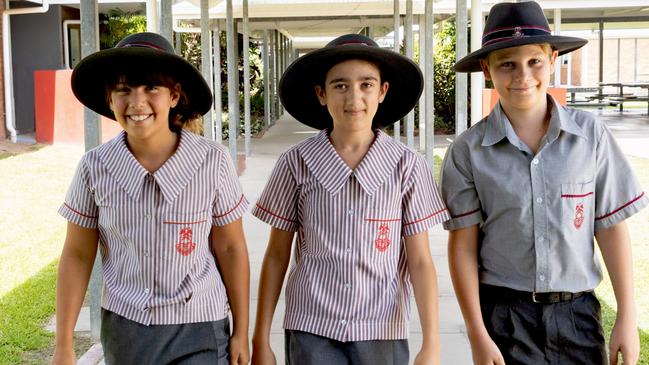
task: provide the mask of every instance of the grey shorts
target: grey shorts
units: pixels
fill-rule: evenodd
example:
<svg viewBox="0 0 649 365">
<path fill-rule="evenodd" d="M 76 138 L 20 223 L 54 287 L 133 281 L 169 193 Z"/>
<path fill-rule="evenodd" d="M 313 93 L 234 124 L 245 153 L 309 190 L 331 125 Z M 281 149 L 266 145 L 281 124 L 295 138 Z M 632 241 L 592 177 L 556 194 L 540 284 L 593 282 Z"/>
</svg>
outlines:
<svg viewBox="0 0 649 365">
<path fill-rule="evenodd" d="M 171 364 L 194 365 L 210 364 L 229 365 L 228 346 L 230 333 L 228 317 L 219 321 L 194 323 L 174 325 L 153 325 L 147 326 L 127 319 L 112 312 L 102 309 L 101 340 L 104 353 L 104 357 L 106 365 L 162 365 Z"/>
<path fill-rule="evenodd" d="M 403 365 L 408 364 L 409 358 L 408 340 L 378 340 L 343 342 L 305 332 L 292 330 L 285 330 L 285 356 L 287 365 L 319 365 L 323 364 L 348 365 Z"/>
</svg>

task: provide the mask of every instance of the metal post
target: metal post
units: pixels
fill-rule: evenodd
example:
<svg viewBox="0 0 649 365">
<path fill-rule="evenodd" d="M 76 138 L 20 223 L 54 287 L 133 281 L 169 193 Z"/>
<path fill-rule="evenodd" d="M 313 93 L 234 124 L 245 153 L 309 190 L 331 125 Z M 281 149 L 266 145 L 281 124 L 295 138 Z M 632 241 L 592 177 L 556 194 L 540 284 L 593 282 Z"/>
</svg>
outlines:
<svg viewBox="0 0 649 365">
<path fill-rule="evenodd" d="M 280 79 L 281 75 L 281 71 L 279 65 L 279 32 L 276 30 L 274 30 L 273 35 L 273 69 L 274 73 L 273 82 L 273 88 L 274 120 L 279 119 L 280 115 L 280 104 L 278 94 L 278 86 Z"/>
<path fill-rule="evenodd" d="M 175 36 L 175 52 L 177 55 L 181 55 L 182 53 L 182 40 L 181 33 L 176 33 Z"/>
<path fill-rule="evenodd" d="M 235 31 L 232 4 L 232 0 L 226 0 L 226 28 L 227 50 L 227 69 L 228 91 L 228 122 L 229 126 L 228 131 L 229 150 L 232 158 L 236 163 L 237 155 L 237 142 L 239 118 L 237 111 L 238 100 L 237 75 L 236 71 L 237 67 L 236 59 L 235 38 Z"/>
<path fill-rule="evenodd" d="M 598 72 L 599 83 L 604 82 L 603 77 L 603 73 L 604 53 L 603 55 L 604 49 L 604 21 L 600 19 L 599 26 L 599 74 Z M 601 92 L 602 88 L 600 88 Z"/>
<path fill-rule="evenodd" d="M 219 21 L 215 21 L 216 25 L 212 35 L 213 45 L 213 54 L 214 52 L 213 62 L 214 88 L 213 86 L 214 94 L 214 140 L 221 143 L 223 139 L 222 132 L 222 126 L 223 122 L 222 113 L 222 94 L 221 71 L 221 67 L 220 26 Z"/>
<path fill-rule="evenodd" d="M 482 72 L 473 72 L 470 77 L 471 83 L 471 123 L 472 125 L 478 122 L 482 119 L 482 92 L 484 85 L 484 78 Z M 481 48 L 481 42 L 483 23 L 481 4 L 481 0 L 472 0 L 471 5 L 471 51 L 475 51 Z"/>
<path fill-rule="evenodd" d="M 269 53 L 270 49 L 269 44 L 269 31 L 266 29 L 264 29 L 263 34 L 263 49 L 262 53 L 263 57 L 263 73 L 264 95 L 264 127 L 269 128 L 271 123 L 270 110 L 270 84 L 269 80 L 270 74 L 269 70 L 270 66 L 270 60 Z"/>
<path fill-rule="evenodd" d="M 426 44 L 425 49 L 430 57 L 426 57 L 425 72 L 425 82 L 426 104 L 425 106 L 426 116 L 425 140 L 426 139 L 425 157 L 431 169 L 434 167 L 433 153 L 434 151 L 434 59 L 432 56 L 434 53 L 434 48 L 432 27 L 434 23 L 433 4 L 433 0 L 425 0 L 425 10 L 426 24 L 430 31 L 425 31 L 425 40 Z"/>
<path fill-rule="evenodd" d="M 423 73 L 425 70 L 425 62 L 428 57 L 433 57 L 433 55 L 428 55 L 426 48 L 425 35 L 427 31 L 427 25 L 425 21 L 425 14 L 418 15 L 419 33 L 419 62 L 418 64 Z M 419 110 L 418 117 L 419 115 L 419 150 L 424 152 L 426 137 L 425 138 L 426 123 L 425 105 L 426 103 L 425 92 L 423 92 L 418 102 Z"/>
<path fill-rule="evenodd" d="M 212 72 L 211 37 L 211 33 L 209 27 L 209 0 L 201 0 L 200 5 L 200 16 L 201 38 L 201 56 L 202 74 L 205 80 L 212 80 L 213 76 Z M 214 136 L 213 135 L 214 127 L 212 119 L 212 113 L 210 109 L 203 117 L 203 130 L 204 136 L 208 139 L 213 140 Z M 211 88 L 211 81 L 207 83 Z"/>
<path fill-rule="evenodd" d="M 173 35 L 172 12 L 172 0 L 160 0 L 160 34 L 164 37 L 171 42 L 173 42 Z"/>
<path fill-rule="evenodd" d="M 393 0 L 394 7 L 393 16 L 393 26 L 394 30 L 393 35 L 393 43 L 394 41 L 393 48 L 394 52 L 400 53 L 400 30 L 399 32 L 400 24 L 400 19 L 399 0 Z M 400 141 L 400 121 L 395 121 L 394 125 L 394 138 L 398 141 Z"/>
<path fill-rule="evenodd" d="M 554 67 L 554 87 L 561 85 L 561 72 L 562 62 L 563 56 L 559 56 L 556 61 Z M 561 31 L 561 10 L 562 9 L 558 8 L 554 10 L 554 35 L 560 35 Z"/>
<path fill-rule="evenodd" d="M 93 0 L 80 0 L 81 38 L 81 56 L 85 57 L 99 50 L 98 11 L 97 1 Z M 98 249 L 89 283 L 90 312 L 91 333 L 94 339 L 99 339 L 100 335 L 101 321 L 101 291 L 103 280 L 103 271 L 100 256 Z M 87 151 L 97 146 L 101 143 L 101 132 L 99 115 L 84 106 L 84 138 L 85 150 Z"/>
<path fill-rule="evenodd" d="M 456 78 L 455 83 L 456 87 L 455 98 L 455 135 L 458 136 L 467 128 L 468 96 L 468 78 L 466 73 L 455 73 Z M 467 5 L 466 0 L 456 0 L 456 62 L 466 56 L 468 47 L 467 30 L 468 32 Z"/>
<path fill-rule="evenodd" d="M 248 0 L 243 0 L 243 59 L 244 81 L 244 122 L 245 130 L 244 137 L 245 155 L 250 157 L 251 153 L 250 147 L 251 137 L 250 92 L 249 48 L 248 7 Z"/>
<path fill-rule="evenodd" d="M 405 52 L 407 58 L 414 59 L 413 30 L 413 0 L 406 0 L 406 12 L 404 32 L 405 44 Z M 406 116 L 405 125 L 407 146 L 414 149 L 414 110 L 411 110 Z"/>
</svg>

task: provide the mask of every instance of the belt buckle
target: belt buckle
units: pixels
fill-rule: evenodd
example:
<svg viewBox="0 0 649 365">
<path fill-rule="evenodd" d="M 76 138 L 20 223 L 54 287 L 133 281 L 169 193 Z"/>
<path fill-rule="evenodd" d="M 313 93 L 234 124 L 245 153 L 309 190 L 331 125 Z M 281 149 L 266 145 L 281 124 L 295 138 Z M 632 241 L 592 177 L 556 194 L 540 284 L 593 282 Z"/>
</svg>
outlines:
<svg viewBox="0 0 649 365">
<path fill-rule="evenodd" d="M 532 292 L 532 299 L 533 303 L 540 303 L 538 304 L 542 303 L 536 299 L 536 296 L 537 292 Z"/>
</svg>

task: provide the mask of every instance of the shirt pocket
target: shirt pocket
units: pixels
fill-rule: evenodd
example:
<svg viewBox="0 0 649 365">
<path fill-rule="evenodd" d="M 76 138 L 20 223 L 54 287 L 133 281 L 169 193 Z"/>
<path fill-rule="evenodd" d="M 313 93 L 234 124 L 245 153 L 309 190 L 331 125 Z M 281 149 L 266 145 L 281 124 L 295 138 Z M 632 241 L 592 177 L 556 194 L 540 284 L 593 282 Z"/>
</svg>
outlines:
<svg viewBox="0 0 649 365">
<path fill-rule="evenodd" d="M 590 236 L 593 232 L 595 205 L 595 184 L 593 180 L 589 182 L 577 183 L 561 184 L 561 230 L 568 242 L 570 242 L 574 239 L 579 239 L 584 237 L 584 235 Z"/>
<path fill-rule="evenodd" d="M 180 258 L 189 258 L 203 255 L 210 252 L 209 245 L 209 237 L 211 225 L 210 213 L 207 211 L 192 213 L 181 213 L 175 212 L 166 214 L 162 222 L 163 230 L 164 254 L 167 259 Z"/>
<path fill-rule="evenodd" d="M 381 254 L 386 254 L 394 250 L 395 246 L 399 246 L 399 242 L 401 235 L 401 230 L 402 222 L 401 211 L 394 209 L 370 209 L 366 212 L 365 219 L 365 227 L 366 231 L 364 236 L 369 238 L 369 245 L 371 251 Z"/>
</svg>

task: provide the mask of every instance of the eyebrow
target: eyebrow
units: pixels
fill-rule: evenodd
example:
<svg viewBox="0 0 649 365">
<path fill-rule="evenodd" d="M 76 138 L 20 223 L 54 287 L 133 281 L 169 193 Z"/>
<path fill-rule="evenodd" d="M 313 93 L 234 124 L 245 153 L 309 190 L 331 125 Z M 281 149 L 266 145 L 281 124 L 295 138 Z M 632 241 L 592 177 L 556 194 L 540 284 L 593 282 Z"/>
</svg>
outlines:
<svg viewBox="0 0 649 365">
<path fill-rule="evenodd" d="M 337 78 L 329 81 L 329 84 L 333 84 L 333 83 L 349 81 L 349 79 L 345 78 Z M 360 78 L 360 80 L 365 81 L 371 80 L 378 81 L 378 80 L 376 77 L 372 76 L 364 76 Z"/>
</svg>

